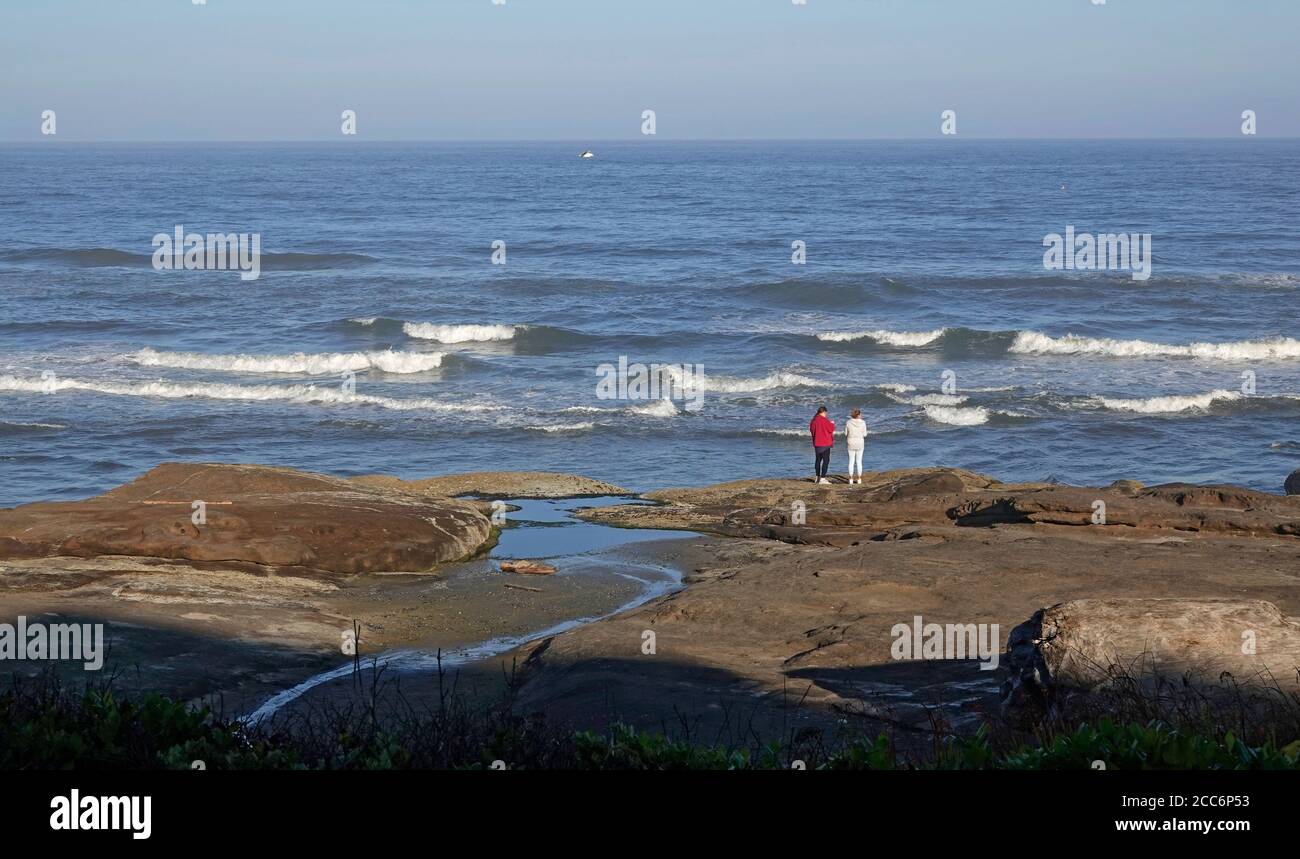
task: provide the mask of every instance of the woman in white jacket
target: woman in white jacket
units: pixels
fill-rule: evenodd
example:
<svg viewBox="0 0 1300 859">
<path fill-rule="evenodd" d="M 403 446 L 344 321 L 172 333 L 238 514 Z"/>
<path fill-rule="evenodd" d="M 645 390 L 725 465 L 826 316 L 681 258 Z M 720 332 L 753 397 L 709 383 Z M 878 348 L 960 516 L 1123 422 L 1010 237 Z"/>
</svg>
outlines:
<svg viewBox="0 0 1300 859">
<path fill-rule="evenodd" d="M 866 422 L 861 418 L 861 411 L 853 408 L 850 419 L 846 423 L 845 434 L 849 463 L 848 482 L 861 484 L 862 470 L 862 460 L 867 432 Z"/>
</svg>

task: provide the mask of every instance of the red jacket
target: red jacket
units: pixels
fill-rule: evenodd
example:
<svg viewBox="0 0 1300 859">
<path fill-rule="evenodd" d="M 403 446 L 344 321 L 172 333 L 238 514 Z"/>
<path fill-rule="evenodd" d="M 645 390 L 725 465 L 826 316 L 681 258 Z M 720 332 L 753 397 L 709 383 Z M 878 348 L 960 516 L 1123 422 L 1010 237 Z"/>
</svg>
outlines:
<svg viewBox="0 0 1300 859">
<path fill-rule="evenodd" d="M 824 415 L 818 414 L 811 421 L 809 427 L 815 447 L 833 446 L 833 436 L 836 424 Z"/>
</svg>

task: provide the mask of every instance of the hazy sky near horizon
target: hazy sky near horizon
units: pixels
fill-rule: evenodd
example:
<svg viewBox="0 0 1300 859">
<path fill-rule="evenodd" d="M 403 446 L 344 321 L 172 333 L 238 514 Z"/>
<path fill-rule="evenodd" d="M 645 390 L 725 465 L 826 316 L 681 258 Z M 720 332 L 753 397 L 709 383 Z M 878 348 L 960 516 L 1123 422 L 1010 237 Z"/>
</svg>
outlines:
<svg viewBox="0 0 1300 859">
<path fill-rule="evenodd" d="M 0 15 L 0 141 L 41 141 L 41 111 L 56 110 L 58 141 L 339 140 L 342 110 L 357 111 L 358 140 L 514 139 L 601 140 L 641 138 L 642 110 L 656 110 L 658 139 L 938 137 L 942 110 L 956 110 L 958 137 L 1223 137 L 1240 135 L 1242 110 L 1257 111 L 1259 137 L 1300 137 L 1300 0 L 1014 0 L 809 0 L 802 7 L 787 0 L 505 0 L 272 0 L 126 0 L 4 0 Z"/>
</svg>

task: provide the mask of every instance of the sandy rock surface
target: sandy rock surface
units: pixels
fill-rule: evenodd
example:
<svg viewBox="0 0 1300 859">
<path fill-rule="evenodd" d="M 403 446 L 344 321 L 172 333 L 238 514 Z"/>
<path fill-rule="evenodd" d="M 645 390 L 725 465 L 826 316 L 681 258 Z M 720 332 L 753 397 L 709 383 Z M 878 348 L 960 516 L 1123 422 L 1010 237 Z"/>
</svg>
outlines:
<svg viewBox="0 0 1300 859">
<path fill-rule="evenodd" d="M 170 463 L 158 466 L 131 483 L 84 501 L 29 504 L 0 512 L 0 559 L 65 556 L 82 558 L 123 556 L 196 561 L 237 568 L 253 565 L 332 574 L 424 570 L 472 554 L 492 534 L 490 521 L 470 505 L 448 499 L 434 499 L 395 489 L 366 486 L 336 478 L 287 469 L 247 465 Z"/>
<path fill-rule="evenodd" d="M 413 480 L 406 480 L 386 475 L 375 475 L 353 478 L 352 482 L 365 486 L 400 489 L 408 491 L 445 497 L 472 496 L 483 498 L 555 498 L 614 495 L 629 495 L 628 490 L 605 482 L 576 475 L 552 472 L 485 471 L 449 475 Z"/>
</svg>

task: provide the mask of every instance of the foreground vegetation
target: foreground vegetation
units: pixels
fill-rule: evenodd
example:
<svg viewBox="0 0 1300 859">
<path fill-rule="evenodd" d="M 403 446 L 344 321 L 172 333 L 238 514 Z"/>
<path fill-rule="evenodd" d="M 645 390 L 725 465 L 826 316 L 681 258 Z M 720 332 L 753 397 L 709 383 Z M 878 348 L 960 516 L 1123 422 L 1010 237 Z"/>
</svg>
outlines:
<svg viewBox="0 0 1300 859">
<path fill-rule="evenodd" d="M 1221 713 L 1173 709 L 1145 720 L 1081 713 L 1018 734 L 987 724 L 973 734 L 959 736 L 936 729 L 921 752 L 913 741 L 903 749 L 892 734 L 826 736 L 825 732 L 802 730 L 769 742 L 723 745 L 614 725 L 606 733 L 567 730 L 512 711 L 508 703 L 490 708 L 473 708 L 449 694 L 430 708 L 377 719 L 373 707 L 337 710 L 269 727 L 254 726 L 154 694 L 132 697 L 116 692 L 109 683 L 73 690 L 50 677 L 17 682 L 0 694 L 0 769 L 291 769 L 314 770 L 399 769 L 559 769 L 582 770 L 773 769 L 878 770 L 909 769 L 1087 769 L 1102 761 L 1108 769 L 1300 769 L 1300 738 L 1278 739 L 1276 727 L 1251 726 L 1236 713 L 1237 729 L 1223 726 Z"/>
</svg>

